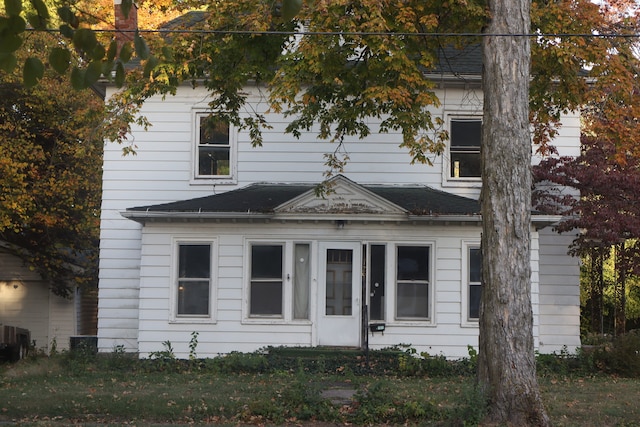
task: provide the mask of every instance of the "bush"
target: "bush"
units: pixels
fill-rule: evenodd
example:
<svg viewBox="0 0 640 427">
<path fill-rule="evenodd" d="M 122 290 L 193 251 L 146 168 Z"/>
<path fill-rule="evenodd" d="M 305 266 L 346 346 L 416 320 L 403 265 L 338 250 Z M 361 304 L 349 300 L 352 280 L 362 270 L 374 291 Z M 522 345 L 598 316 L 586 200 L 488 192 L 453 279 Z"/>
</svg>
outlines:
<svg viewBox="0 0 640 427">
<path fill-rule="evenodd" d="M 629 377 L 640 377 L 640 332 L 636 330 L 614 338 L 611 342 L 595 347 L 590 356 L 593 364 L 596 368 L 606 373 Z"/>
</svg>

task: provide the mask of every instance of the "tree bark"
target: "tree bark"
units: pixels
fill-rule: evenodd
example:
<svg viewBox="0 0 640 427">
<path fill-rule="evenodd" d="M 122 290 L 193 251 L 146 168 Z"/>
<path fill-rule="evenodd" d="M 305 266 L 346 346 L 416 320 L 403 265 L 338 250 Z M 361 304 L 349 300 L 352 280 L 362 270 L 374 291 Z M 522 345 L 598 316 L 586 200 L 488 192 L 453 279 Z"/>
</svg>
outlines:
<svg viewBox="0 0 640 427">
<path fill-rule="evenodd" d="M 483 256 L 483 291 L 481 307 L 478 379 L 489 405 L 486 423 L 502 425 L 533 426 L 548 426 L 550 422 L 543 406 L 537 381 L 533 337 L 533 316 L 531 302 L 531 252 L 530 248 L 531 218 L 531 142 L 529 115 L 530 42 L 524 35 L 530 33 L 530 0 L 489 0 L 490 19 L 483 42 L 484 71 L 483 76 L 484 104 L 482 155 L 482 183 L 481 204 L 483 220 L 482 250 Z"/>
</svg>

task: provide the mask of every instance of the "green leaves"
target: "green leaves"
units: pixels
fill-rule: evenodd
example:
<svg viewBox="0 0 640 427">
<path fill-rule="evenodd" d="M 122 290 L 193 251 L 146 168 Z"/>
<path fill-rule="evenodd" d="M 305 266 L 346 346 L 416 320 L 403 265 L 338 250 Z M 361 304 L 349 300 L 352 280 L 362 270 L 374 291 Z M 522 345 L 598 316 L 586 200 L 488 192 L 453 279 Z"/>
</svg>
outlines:
<svg viewBox="0 0 640 427">
<path fill-rule="evenodd" d="M 9 73 L 13 71 L 17 65 L 17 58 L 11 53 L 0 53 L 0 69 L 1 69 L 6 72 Z"/>
<path fill-rule="evenodd" d="M 148 46 L 145 41 L 137 31 L 134 37 L 134 45 L 136 54 L 140 59 L 145 60 L 149 59 L 150 55 L 150 51 Z"/>
<path fill-rule="evenodd" d="M 75 31 L 72 39 L 74 47 L 79 50 L 89 53 L 92 52 L 98 43 L 95 33 L 91 29 L 82 28 Z"/>
<path fill-rule="evenodd" d="M 13 34 L 8 35 L 3 37 L 0 46 L 0 53 L 8 53 L 15 52 L 22 44 L 22 38 L 18 36 Z"/>
<path fill-rule="evenodd" d="M 54 47 L 49 56 L 49 62 L 53 69 L 60 74 L 66 73 L 69 67 L 71 59 L 71 53 L 66 49 L 58 47 Z"/>
<path fill-rule="evenodd" d="M 282 16 L 285 21 L 289 21 L 293 19 L 300 11 L 302 6 L 302 0 L 282 0 Z"/>
<path fill-rule="evenodd" d="M 29 57 L 25 62 L 23 70 L 23 79 L 25 87 L 29 88 L 37 85 L 39 81 L 43 77 L 44 73 L 44 66 L 41 60 L 34 57 Z"/>
<path fill-rule="evenodd" d="M 73 28 L 78 28 L 79 24 L 79 20 L 69 7 L 64 6 L 57 9 L 58 15 L 63 22 L 67 24 Z"/>
<path fill-rule="evenodd" d="M 81 19 L 72 5 L 64 5 L 50 10 L 56 13 L 60 23 L 59 28 L 60 35 L 67 39 L 68 43 L 52 43 L 46 52 L 42 50 L 40 60 L 34 57 L 24 60 L 27 55 L 34 56 L 31 52 L 27 53 L 21 52 L 26 37 L 27 25 L 33 30 L 49 31 L 51 20 L 49 5 L 54 3 L 48 0 L 29 0 L 30 6 L 25 8 L 26 0 L 3 0 L 4 8 L 0 17 L 0 69 L 11 74 L 23 60 L 22 75 L 25 86 L 30 87 L 37 85 L 47 68 L 43 62 L 47 62 L 51 69 L 60 74 L 70 73 L 70 83 L 76 89 L 84 89 L 97 82 L 103 75 L 110 79 L 114 70 L 116 83 L 123 86 L 125 79 L 125 64 L 131 60 L 134 54 L 144 62 L 144 75 L 148 77 L 160 62 L 158 58 L 153 56 L 147 43 L 140 34 L 136 33 L 132 43 L 125 43 L 118 53 L 118 44 L 114 39 L 107 45 L 99 41 L 95 31 L 88 27 L 79 25 Z M 126 17 L 133 6 L 133 0 L 122 0 L 121 7 Z M 81 65 L 72 66 L 76 62 Z"/>
<path fill-rule="evenodd" d="M 120 7 L 121 7 L 121 9 L 125 18 L 129 18 L 129 14 L 133 5 L 133 0 L 123 0 Z"/>
<path fill-rule="evenodd" d="M 28 16 L 28 21 L 34 29 L 38 29 L 42 30 L 46 29 L 48 24 L 50 20 L 50 16 L 47 5 L 45 4 L 43 0 L 30 0 L 32 6 L 36 13 Z"/>
<path fill-rule="evenodd" d="M 18 16 L 22 11 L 22 1 L 20 0 L 5 0 L 4 2 L 5 6 L 5 10 L 8 16 Z"/>
</svg>

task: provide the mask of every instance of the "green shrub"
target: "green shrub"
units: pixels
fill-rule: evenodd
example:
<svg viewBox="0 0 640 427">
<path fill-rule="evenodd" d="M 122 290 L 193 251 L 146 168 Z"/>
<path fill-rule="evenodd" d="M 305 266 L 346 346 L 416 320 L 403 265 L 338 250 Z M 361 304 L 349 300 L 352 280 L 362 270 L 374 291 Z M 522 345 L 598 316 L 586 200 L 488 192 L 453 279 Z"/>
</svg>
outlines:
<svg viewBox="0 0 640 427">
<path fill-rule="evenodd" d="M 619 375 L 627 377 L 640 377 L 640 333 L 637 331 L 632 331 L 614 339 L 609 343 L 598 346 L 593 350 L 591 357 L 596 368 L 606 373 Z"/>
<path fill-rule="evenodd" d="M 356 403 L 350 413 L 346 414 L 347 421 L 356 425 L 391 424 L 406 424 L 441 419 L 443 415 L 436 405 L 427 400 L 418 400 L 424 396 L 419 393 L 414 396 L 406 396 L 400 400 L 389 393 L 389 382 L 382 380 L 375 382 L 365 389 L 358 391 L 355 396 Z"/>
</svg>

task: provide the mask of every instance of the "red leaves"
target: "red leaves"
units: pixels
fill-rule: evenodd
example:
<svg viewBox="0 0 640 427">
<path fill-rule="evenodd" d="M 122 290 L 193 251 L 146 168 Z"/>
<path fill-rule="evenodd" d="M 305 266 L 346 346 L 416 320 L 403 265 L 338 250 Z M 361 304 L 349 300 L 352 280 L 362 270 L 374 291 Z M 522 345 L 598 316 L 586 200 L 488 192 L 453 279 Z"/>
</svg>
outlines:
<svg viewBox="0 0 640 427">
<path fill-rule="evenodd" d="M 576 158 L 565 157 L 547 159 L 534 168 L 534 178 L 538 183 L 550 182 L 562 186 L 577 189 L 580 193 L 579 197 L 564 188 L 547 188 L 535 190 L 534 195 L 536 208 L 542 211 L 565 214 L 568 218 L 557 227 L 558 231 L 567 231 L 580 228 L 583 232 L 575 243 L 576 253 L 591 246 L 596 242 L 603 245 L 617 244 L 621 239 L 640 238 L 640 161 L 638 157 L 619 149 L 610 141 L 587 137 L 582 137 L 583 154 Z"/>
</svg>

